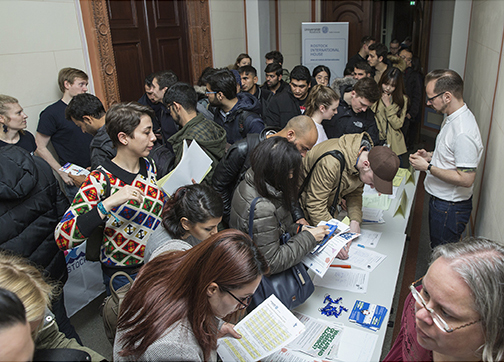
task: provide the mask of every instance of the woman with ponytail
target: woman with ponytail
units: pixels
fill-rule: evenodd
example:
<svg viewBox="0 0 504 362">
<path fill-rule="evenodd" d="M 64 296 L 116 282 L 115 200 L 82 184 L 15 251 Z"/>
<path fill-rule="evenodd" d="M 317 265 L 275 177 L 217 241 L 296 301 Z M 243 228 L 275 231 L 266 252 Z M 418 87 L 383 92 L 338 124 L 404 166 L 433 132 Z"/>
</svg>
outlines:
<svg viewBox="0 0 504 362">
<path fill-rule="evenodd" d="M 154 255 L 158 255 L 160 250 L 178 249 L 182 248 L 187 249 L 199 243 L 217 232 L 217 227 L 222 219 L 223 211 L 223 202 L 221 196 L 209 186 L 196 184 L 180 187 L 165 203 L 162 215 L 162 224 L 152 234 L 147 243 L 144 255 L 145 262 L 149 261 L 152 257 L 154 252 L 159 249 Z M 176 242 L 173 240 L 183 240 L 185 243 Z"/>
<path fill-rule="evenodd" d="M 320 84 L 313 87 L 305 103 L 306 109 L 305 114 L 313 119 L 317 128 L 318 134 L 316 145 L 328 139 L 328 138 L 321 123 L 324 120 L 329 120 L 337 113 L 337 109 L 339 105 L 339 100 L 340 96 L 336 91 L 329 87 Z"/>
</svg>

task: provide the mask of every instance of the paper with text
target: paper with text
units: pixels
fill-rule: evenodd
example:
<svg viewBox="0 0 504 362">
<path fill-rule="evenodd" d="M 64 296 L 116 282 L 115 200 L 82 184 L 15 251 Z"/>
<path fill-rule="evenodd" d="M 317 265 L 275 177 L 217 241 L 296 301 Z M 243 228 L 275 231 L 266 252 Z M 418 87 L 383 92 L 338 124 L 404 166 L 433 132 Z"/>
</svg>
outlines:
<svg viewBox="0 0 504 362">
<path fill-rule="evenodd" d="M 367 249 L 359 247 L 355 243 L 351 245 L 349 252 L 349 258 L 345 262 L 351 265 L 362 269 L 370 272 L 374 270 L 386 257 L 386 255 Z"/>
<path fill-rule="evenodd" d="M 169 173 L 161 179 L 157 181 L 158 186 L 163 188 L 163 189 L 168 195 L 172 195 L 179 187 L 192 184 L 192 178 L 198 183 L 201 182 L 211 169 L 212 160 L 199 145 L 196 140 L 192 140 L 189 146 L 187 146 L 187 140 L 184 140 L 183 153 L 182 157 L 178 165 Z"/>
<path fill-rule="evenodd" d="M 378 244 L 380 238 L 382 234 L 381 232 L 377 232 L 369 230 L 366 230 L 361 228 L 361 233 L 359 237 L 357 238 L 356 242 L 361 245 L 362 245 L 367 248 L 375 248 Z"/>
<path fill-rule="evenodd" d="M 278 299 L 274 294 L 272 294 L 233 328 L 243 337 L 241 339 L 229 338 L 228 337 L 218 340 L 218 346 L 217 351 L 223 362 L 239 361 L 244 362 L 251 362 L 260 360 L 283 347 L 292 341 L 304 331 L 305 327 Z"/>
<path fill-rule="evenodd" d="M 337 290 L 344 290 L 359 293 L 365 293 L 367 292 L 369 277 L 369 272 L 363 271 L 365 270 L 339 268 L 331 267 L 322 278 L 316 275 L 315 276 L 313 281 L 314 285 Z"/>
<path fill-rule="evenodd" d="M 305 331 L 287 346 L 290 348 L 304 352 L 316 358 L 326 358 L 333 359 L 337 357 L 340 342 L 343 329 L 343 325 L 329 322 L 326 320 L 316 319 L 293 310 L 294 315 L 305 325 Z"/>
</svg>

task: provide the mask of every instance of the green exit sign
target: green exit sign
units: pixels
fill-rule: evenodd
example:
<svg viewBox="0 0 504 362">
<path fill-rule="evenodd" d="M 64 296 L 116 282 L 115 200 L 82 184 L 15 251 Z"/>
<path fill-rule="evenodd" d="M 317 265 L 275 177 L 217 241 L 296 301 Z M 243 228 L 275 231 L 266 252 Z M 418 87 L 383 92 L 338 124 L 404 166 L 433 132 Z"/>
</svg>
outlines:
<svg viewBox="0 0 504 362">
<path fill-rule="evenodd" d="M 414 6 L 415 5 L 415 1 L 410 1 L 410 6 Z"/>
</svg>

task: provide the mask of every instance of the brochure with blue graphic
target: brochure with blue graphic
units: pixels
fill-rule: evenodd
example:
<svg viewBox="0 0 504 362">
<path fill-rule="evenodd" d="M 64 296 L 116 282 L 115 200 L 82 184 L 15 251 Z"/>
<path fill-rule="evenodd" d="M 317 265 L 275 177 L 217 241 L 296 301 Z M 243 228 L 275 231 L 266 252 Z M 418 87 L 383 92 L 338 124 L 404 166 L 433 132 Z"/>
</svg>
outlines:
<svg viewBox="0 0 504 362">
<path fill-rule="evenodd" d="M 387 314 L 387 308 L 379 305 L 357 300 L 349 317 L 349 321 L 356 323 L 362 326 L 371 330 L 376 331 L 380 328 Z"/>
</svg>

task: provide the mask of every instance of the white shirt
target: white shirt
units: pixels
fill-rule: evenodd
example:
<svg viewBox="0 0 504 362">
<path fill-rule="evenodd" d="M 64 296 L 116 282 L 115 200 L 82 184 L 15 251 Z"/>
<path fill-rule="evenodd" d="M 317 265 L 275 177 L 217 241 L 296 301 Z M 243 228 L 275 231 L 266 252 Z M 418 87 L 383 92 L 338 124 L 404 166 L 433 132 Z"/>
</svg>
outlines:
<svg viewBox="0 0 504 362">
<path fill-rule="evenodd" d="M 328 139 L 328 138 L 322 125 L 314 121 L 315 124 L 318 132 L 318 138 L 314 146 Z"/>
<path fill-rule="evenodd" d="M 477 168 L 483 152 L 483 147 L 480 132 L 474 116 L 465 103 L 461 108 L 445 118 L 441 126 L 441 130 L 436 139 L 436 144 L 431 163 L 432 165 L 442 169 L 451 170 L 455 170 L 458 168 Z M 457 202 L 467 200 L 472 196 L 473 190 L 473 186 L 469 187 L 455 186 L 428 173 L 424 183 L 426 192 L 438 198 L 446 201 Z"/>
</svg>

